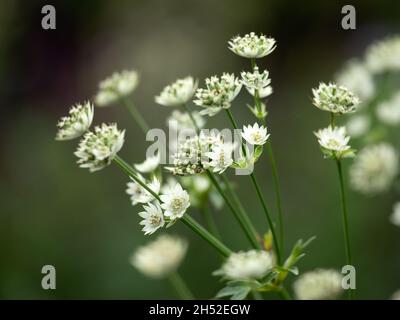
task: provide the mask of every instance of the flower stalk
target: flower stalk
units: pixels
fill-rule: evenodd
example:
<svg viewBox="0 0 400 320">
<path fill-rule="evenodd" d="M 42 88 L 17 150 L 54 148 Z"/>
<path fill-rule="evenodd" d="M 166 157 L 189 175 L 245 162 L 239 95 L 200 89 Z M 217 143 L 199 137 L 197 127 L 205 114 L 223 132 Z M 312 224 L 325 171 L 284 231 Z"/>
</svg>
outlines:
<svg viewBox="0 0 400 320">
<path fill-rule="evenodd" d="M 171 284 L 171 286 L 175 289 L 178 294 L 179 297 L 184 300 L 194 300 L 194 297 L 192 293 L 188 287 L 185 282 L 179 274 L 179 273 L 175 271 L 169 275 L 168 279 Z"/>
</svg>

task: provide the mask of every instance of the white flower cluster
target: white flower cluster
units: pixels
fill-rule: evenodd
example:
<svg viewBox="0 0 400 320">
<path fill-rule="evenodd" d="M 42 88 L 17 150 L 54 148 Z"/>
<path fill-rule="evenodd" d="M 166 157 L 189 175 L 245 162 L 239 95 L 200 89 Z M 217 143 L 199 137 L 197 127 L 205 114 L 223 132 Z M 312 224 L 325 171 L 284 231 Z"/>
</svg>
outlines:
<svg viewBox="0 0 400 320">
<path fill-rule="evenodd" d="M 244 72 L 246 71 L 241 72 L 242 83 L 250 94 L 254 96 L 257 92 L 259 98 L 264 98 L 272 94 L 273 91 L 271 85 L 270 87 L 271 80 L 269 77 L 269 73 L 266 69 L 261 73 L 259 72 L 259 68 L 255 65 L 253 72 Z"/>
<path fill-rule="evenodd" d="M 131 257 L 130 261 L 132 265 L 145 275 L 149 277 L 158 279 L 166 277 L 173 272 L 175 272 L 181 263 L 186 253 L 188 245 L 186 241 L 176 236 L 162 235 L 155 240 L 144 246 L 138 248 Z"/>
<path fill-rule="evenodd" d="M 253 32 L 244 36 L 237 36 L 228 41 L 229 49 L 238 55 L 247 58 L 261 58 L 271 53 L 276 47 L 276 43 L 275 39 L 267 37 L 263 35 L 258 36 Z"/>
<path fill-rule="evenodd" d="M 82 104 L 77 104 L 72 107 L 69 111 L 69 115 L 61 118 L 57 125 L 58 131 L 56 136 L 56 140 L 71 140 L 81 136 L 83 134 L 89 129 L 92 123 L 94 114 L 94 107 L 90 102 L 86 102 Z"/>
<path fill-rule="evenodd" d="M 369 71 L 362 62 L 354 61 L 354 60 L 347 63 L 347 64 L 336 77 L 336 80 L 338 84 L 347 88 L 353 92 L 359 97 L 364 100 L 370 99 L 375 93 L 375 87 L 373 77 Z"/>
<path fill-rule="evenodd" d="M 101 107 L 108 106 L 115 102 L 121 98 L 127 96 L 132 93 L 137 86 L 139 82 L 139 77 L 137 72 L 133 70 L 129 71 L 125 70 L 121 72 L 117 72 L 113 74 L 108 78 L 100 82 L 99 86 L 99 90 L 95 98 L 95 105 Z"/>
<path fill-rule="evenodd" d="M 338 298 L 342 292 L 342 275 L 335 270 L 318 269 L 313 271 L 307 272 L 300 276 L 298 280 L 295 281 L 294 286 L 295 295 L 298 300 L 330 300 Z"/>
<path fill-rule="evenodd" d="M 261 250 L 251 250 L 246 252 L 239 252 L 231 254 L 226 261 L 219 270 L 215 271 L 214 275 L 222 276 L 230 280 L 259 279 L 266 275 L 274 266 L 274 259 L 271 253 Z"/>
<path fill-rule="evenodd" d="M 175 132 L 177 132 L 184 129 L 196 129 L 190 116 L 187 112 L 182 112 L 178 110 L 174 110 L 171 114 L 167 120 L 167 121 L 169 128 Z M 205 123 L 205 119 L 196 111 L 192 111 L 192 115 L 197 125 L 200 129 L 204 127 Z"/>
<path fill-rule="evenodd" d="M 393 212 L 391 216 L 390 217 L 390 221 L 395 225 L 400 227 L 400 202 L 398 202 L 394 204 L 393 208 Z"/>
<path fill-rule="evenodd" d="M 400 92 L 398 92 L 394 94 L 394 96 L 388 101 L 386 101 L 378 105 L 376 111 L 377 116 L 380 121 L 385 124 L 392 126 L 399 125 L 400 123 Z"/>
<path fill-rule="evenodd" d="M 370 46 L 367 50 L 365 59 L 368 69 L 373 73 L 381 73 L 387 71 L 400 71 L 400 62 L 399 58 L 400 54 L 400 36 L 392 36 L 385 39 L 379 41 Z"/>
<path fill-rule="evenodd" d="M 231 107 L 231 103 L 239 93 L 241 89 L 242 85 L 239 79 L 232 74 L 224 73 L 221 77 L 213 76 L 205 80 L 206 85 L 206 89 L 200 88 L 196 90 L 194 103 L 197 105 L 204 108 L 200 113 L 202 115 L 206 115 L 213 116 L 220 112 L 223 109 L 227 109 Z"/>
<path fill-rule="evenodd" d="M 118 130 L 116 124 L 102 124 L 101 126 L 97 126 L 94 128 L 94 132 L 87 132 L 80 142 L 75 154 L 79 158 L 78 162 L 81 168 L 88 168 L 91 173 L 102 169 L 106 166 L 109 165 L 115 156 L 122 147 L 124 142 L 124 137 L 125 131 Z"/>
<path fill-rule="evenodd" d="M 131 178 L 132 181 L 127 183 L 127 187 L 126 192 L 130 197 L 132 205 L 134 206 L 137 204 L 145 204 L 155 200 L 153 195 L 139 184 L 135 180 Z M 154 193 L 159 194 L 161 186 L 160 181 L 154 177 L 151 181 L 147 181 L 140 175 L 137 177 L 142 181 L 146 182 L 146 184 Z"/>
<path fill-rule="evenodd" d="M 380 143 L 373 145 L 364 147 L 359 153 L 358 156 L 350 168 L 350 181 L 353 188 L 354 189 L 362 193 L 371 194 L 382 192 L 388 189 L 399 172 L 399 159 L 398 154 L 394 148 L 388 143 Z"/>
<path fill-rule="evenodd" d="M 328 126 L 327 128 L 321 129 L 314 133 L 316 136 L 324 154 L 329 157 L 332 157 L 336 159 L 340 159 L 340 158 L 353 156 L 354 154 L 352 150 L 348 144 L 350 137 L 346 135 L 346 131 L 345 127 L 336 127 Z"/>
<path fill-rule="evenodd" d="M 145 161 L 139 164 L 134 164 L 135 169 L 140 172 L 143 173 L 150 173 L 156 170 L 158 167 L 160 163 L 161 158 L 159 153 L 158 153 L 153 156 L 148 156 L 145 160 Z"/>
<path fill-rule="evenodd" d="M 319 87 L 315 89 L 312 89 L 313 95 L 313 104 L 320 109 L 326 111 L 337 114 L 343 114 L 353 112 L 356 110 L 356 106 L 360 103 L 359 98 L 346 88 L 332 83 L 327 84 L 323 83 L 320 83 Z"/>
<path fill-rule="evenodd" d="M 164 106 L 173 107 L 180 106 L 188 102 L 193 96 L 197 87 L 197 81 L 195 81 L 193 77 L 189 76 L 188 77 L 181 79 L 176 80 L 175 82 L 170 85 L 166 86 L 159 95 L 155 97 L 155 102 L 159 104 Z"/>
<path fill-rule="evenodd" d="M 256 122 L 253 126 L 249 125 L 243 127 L 242 137 L 249 143 L 253 145 L 264 145 L 267 141 L 270 135 L 268 134 L 267 133 L 267 128 L 263 126 L 258 126 L 260 125 Z"/>
</svg>

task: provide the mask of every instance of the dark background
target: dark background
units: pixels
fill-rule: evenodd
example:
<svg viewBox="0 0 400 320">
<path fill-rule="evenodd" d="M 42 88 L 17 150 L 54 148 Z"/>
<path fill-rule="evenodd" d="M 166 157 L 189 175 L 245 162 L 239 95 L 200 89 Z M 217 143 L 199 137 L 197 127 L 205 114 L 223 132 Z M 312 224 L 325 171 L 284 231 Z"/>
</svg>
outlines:
<svg viewBox="0 0 400 320">
<path fill-rule="evenodd" d="M 347 59 L 360 56 L 372 41 L 400 31 L 400 1 L 265 1 L 179 1 L 175 0 L 125 1 L 0 1 L 0 297 L 4 299 L 59 298 L 110 298 L 114 299 L 175 298 L 167 282 L 146 279 L 128 264 L 128 258 L 133 249 L 147 240 L 139 229 L 138 207 L 133 208 L 125 192 L 126 177 L 112 166 L 96 174 L 77 168 L 73 154 L 77 142 L 61 143 L 54 141 L 57 119 L 66 113 L 71 104 L 94 97 L 98 81 L 115 71 L 134 68 L 141 73 L 141 83 L 132 97 L 152 126 L 162 128 L 171 109 L 156 105 L 153 98 L 168 82 L 190 74 L 200 79 L 224 72 L 238 72 L 249 68 L 248 61 L 233 54 L 227 48 L 227 41 L 234 35 L 256 31 L 274 37 L 279 45 L 273 53 L 259 63 L 270 71 L 274 93 L 268 101 L 270 129 L 281 176 L 288 245 L 300 238 L 317 236 L 300 265 L 302 271 L 320 267 L 340 268 L 344 261 L 344 253 L 337 179 L 333 161 L 323 161 L 312 131 L 326 125 L 328 116 L 311 106 L 311 89 L 321 81 L 329 81 Z M 388 218 L 395 196 L 391 193 L 368 198 L 350 192 L 351 226 L 355 264 L 357 268 L 357 297 L 387 299 L 400 285 L 398 244 L 400 231 L 388 223 Z M 221 262 L 212 249 L 183 227 L 176 225 L 171 232 L 184 235 L 190 242 L 190 249 L 180 271 L 198 298 L 211 298 L 221 286 L 211 274 Z M 142 162 L 147 145 L 139 128 L 134 125 L 125 110 L 116 106 L 96 111 L 95 122 L 116 121 L 127 130 L 126 142 L 121 153 L 129 162 Z M 237 250 L 244 249 L 245 239 L 227 211 L 218 212 L 216 219 L 228 244 Z M 257 201 L 247 201 L 255 197 L 248 181 L 235 177 L 240 183 L 240 193 L 258 227 L 265 223 Z M 41 267 L 47 264 L 55 265 L 57 272 L 57 290 L 47 292 L 41 288 Z M 357 9 L 357 30 L 341 29 L 341 6 L 352 3 Z M 57 12 L 57 30 L 41 29 L 41 7 L 45 4 L 55 5 Z M 233 109 L 241 124 L 254 121 L 245 106 L 250 96 L 243 94 Z M 270 170 L 264 160 L 257 172 L 273 206 Z M 221 127 L 229 125 L 223 115 L 211 118 L 208 127 Z"/>
</svg>

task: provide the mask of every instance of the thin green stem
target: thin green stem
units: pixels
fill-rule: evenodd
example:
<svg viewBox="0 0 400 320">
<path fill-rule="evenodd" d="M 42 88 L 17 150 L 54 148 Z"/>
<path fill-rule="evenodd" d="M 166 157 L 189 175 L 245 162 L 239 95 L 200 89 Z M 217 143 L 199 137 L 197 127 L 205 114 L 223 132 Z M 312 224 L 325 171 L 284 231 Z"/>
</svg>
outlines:
<svg viewBox="0 0 400 320">
<path fill-rule="evenodd" d="M 169 275 L 168 279 L 172 286 L 176 291 L 177 292 L 179 297 L 184 300 L 194 300 L 194 297 L 192 293 L 182 278 L 177 272 L 174 272 Z"/>
<path fill-rule="evenodd" d="M 150 127 L 132 102 L 125 97 L 121 97 L 121 99 L 120 99 L 122 103 L 127 109 L 130 113 L 135 121 L 141 129 L 145 134 L 150 130 Z"/>
<path fill-rule="evenodd" d="M 216 224 L 213 218 L 212 213 L 209 207 L 207 205 L 199 209 L 207 226 L 208 230 L 211 233 L 216 237 L 220 239 L 221 239 L 221 237 Z"/>
<path fill-rule="evenodd" d="M 271 230 L 274 242 L 274 248 L 275 246 L 278 262 L 279 265 L 281 262 L 281 257 L 280 248 L 274 225 L 271 218 L 267 207 L 266 202 L 262 194 L 258 184 L 255 176 L 253 172 L 250 175 L 253 185 L 256 190 L 259 199 L 262 206 L 267 219 L 270 230 Z M 226 111 L 234 129 L 238 129 L 238 127 L 232 113 L 229 109 L 226 109 Z M 246 156 L 246 150 L 244 146 L 244 144 L 242 144 L 242 149 L 245 156 Z"/>
<path fill-rule="evenodd" d="M 225 187 L 231 197 L 235 203 L 237 207 L 239 212 L 247 226 L 249 230 L 254 236 L 257 241 L 257 244 L 259 248 L 260 246 L 259 240 L 258 242 L 259 237 L 258 233 L 252 223 L 237 194 L 233 188 L 232 187 L 226 175 L 227 174 L 222 174 L 221 176 Z"/>
<path fill-rule="evenodd" d="M 195 127 L 197 132 L 201 131 L 200 130 L 199 126 L 198 126 L 197 122 L 193 116 L 193 115 L 186 103 L 185 104 L 184 102 L 183 107 L 188 114 L 192 122 Z"/>
<path fill-rule="evenodd" d="M 206 172 L 211 181 L 217 190 L 223 198 L 226 204 L 242 228 L 245 233 L 246 236 L 254 248 L 259 248 L 260 246 L 256 238 L 256 237 L 251 231 L 242 216 L 236 209 L 224 191 L 221 187 L 219 183 L 211 172 L 207 170 Z"/>
<path fill-rule="evenodd" d="M 286 289 L 287 288 L 282 287 L 282 288 L 279 292 L 280 297 L 284 300 L 292 300 L 292 298 Z"/>
<path fill-rule="evenodd" d="M 211 245 L 219 252 L 226 257 L 231 254 L 231 250 L 229 249 L 221 242 L 211 234 L 193 219 L 193 218 L 186 214 L 180 220 Z M 141 186 L 146 190 L 156 199 L 161 202 L 159 195 L 146 185 L 146 183 L 139 178 L 135 170 L 121 158 L 117 154 L 113 160 L 125 173 L 133 179 Z"/>
<path fill-rule="evenodd" d="M 331 113 L 331 120 L 330 124 L 333 129 L 335 126 L 335 115 L 332 111 Z"/>
<path fill-rule="evenodd" d="M 343 225 L 345 245 L 346 257 L 346 261 L 347 265 L 352 265 L 352 259 L 350 241 L 349 230 L 348 215 L 348 211 L 347 207 L 345 190 L 342 166 L 340 159 L 336 159 L 340 185 L 341 200 L 342 204 L 343 220 Z M 348 298 L 352 300 L 352 289 L 348 289 Z"/>
</svg>

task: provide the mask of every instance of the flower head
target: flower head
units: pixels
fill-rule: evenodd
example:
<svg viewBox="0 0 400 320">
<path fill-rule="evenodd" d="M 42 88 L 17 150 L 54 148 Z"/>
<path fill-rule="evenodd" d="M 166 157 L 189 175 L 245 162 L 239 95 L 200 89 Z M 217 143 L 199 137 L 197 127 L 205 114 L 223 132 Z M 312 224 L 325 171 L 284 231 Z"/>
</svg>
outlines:
<svg viewBox="0 0 400 320">
<path fill-rule="evenodd" d="M 182 112 L 178 110 L 174 110 L 171 114 L 167 121 L 169 128 L 175 131 L 177 131 L 185 129 L 191 129 L 195 130 L 196 128 L 191 119 L 190 115 L 186 112 Z M 193 111 L 192 115 L 195 121 L 199 128 L 203 128 L 205 124 L 205 120 L 197 111 Z"/>
<path fill-rule="evenodd" d="M 164 278 L 173 272 L 178 268 L 186 253 L 188 245 L 186 241 L 176 236 L 162 235 L 145 246 L 139 247 L 130 259 L 131 264 L 148 277 L 155 278 Z"/>
<path fill-rule="evenodd" d="M 329 300 L 338 298 L 342 292 L 342 275 L 335 270 L 318 269 L 313 271 L 307 272 L 300 276 L 299 279 L 295 281 L 294 285 L 294 289 L 295 293 L 297 299 L 302 300 Z"/>
<path fill-rule="evenodd" d="M 387 143 L 381 143 L 373 145 L 366 146 L 359 152 L 357 157 L 350 168 L 350 182 L 353 189 L 365 194 L 374 194 L 385 191 L 391 186 L 399 171 L 399 157 L 397 152 L 394 147 Z"/>
<path fill-rule="evenodd" d="M 231 280 L 257 279 L 261 278 L 266 275 L 268 271 L 272 269 L 274 265 L 274 260 L 271 254 L 266 251 L 258 250 L 251 250 L 246 252 L 240 252 L 231 254 L 221 268 L 214 273 L 215 275 L 219 275 L 227 278 Z"/>
<path fill-rule="evenodd" d="M 197 81 L 194 80 L 193 77 L 190 76 L 185 78 L 176 80 L 175 82 L 170 85 L 166 86 L 159 95 L 155 97 L 155 101 L 159 104 L 165 106 L 174 107 L 182 105 L 188 102 L 193 96 L 197 87 Z"/>
<path fill-rule="evenodd" d="M 253 32 L 242 37 L 241 36 L 237 36 L 228 41 L 229 49 L 238 55 L 247 58 L 261 58 L 271 53 L 276 47 L 276 42 L 274 38 L 269 38 L 261 34 L 260 37 Z"/>
<path fill-rule="evenodd" d="M 69 111 L 69 116 L 63 117 L 61 119 L 56 126 L 59 128 L 56 136 L 56 140 L 70 140 L 79 137 L 87 131 L 90 127 L 92 123 L 94 114 L 94 110 L 93 106 L 90 102 L 86 102 L 82 104 L 77 104 L 72 107 Z"/>
<path fill-rule="evenodd" d="M 340 72 L 336 77 L 337 83 L 347 88 L 353 92 L 363 100 L 367 100 L 373 96 L 375 92 L 375 87 L 373 77 L 365 65 L 357 61 L 350 61 Z"/>
<path fill-rule="evenodd" d="M 121 72 L 116 72 L 106 79 L 99 83 L 99 90 L 95 98 L 96 105 L 102 107 L 107 106 L 115 102 L 121 98 L 130 94 L 134 91 L 137 86 L 139 82 L 139 77 L 137 72 L 133 70 L 131 71 L 125 70 Z"/>
<path fill-rule="evenodd" d="M 132 181 L 127 183 L 127 187 L 126 192 L 130 197 L 132 205 L 134 206 L 139 203 L 145 204 L 155 200 L 153 195 L 139 184 L 133 179 L 131 178 Z M 146 184 L 151 190 L 157 194 L 160 192 L 160 186 L 161 188 L 160 182 L 155 176 L 151 182 L 146 182 Z M 145 179 L 141 176 L 139 174 L 138 178 L 145 182 Z"/>
<path fill-rule="evenodd" d="M 243 127 L 242 137 L 249 143 L 253 145 L 264 145 L 269 137 L 270 136 L 267 132 L 267 128 L 263 126 L 258 126 L 260 125 L 256 122 L 253 126 L 249 125 Z"/>
<path fill-rule="evenodd" d="M 367 49 L 365 58 L 368 69 L 373 73 L 380 73 L 386 71 L 396 71 L 400 70 L 400 61 L 398 57 L 400 56 L 400 36 L 391 36 L 373 44 Z"/>
<path fill-rule="evenodd" d="M 103 123 L 101 126 L 97 126 L 94 128 L 94 132 L 90 132 L 86 133 L 80 142 L 75 154 L 79 159 L 77 163 L 80 164 L 80 168 L 88 168 L 90 172 L 98 171 L 109 165 L 115 156 L 122 147 L 124 142 L 124 137 L 125 131 L 118 130 L 116 124 L 112 124 L 108 125 Z"/>
<path fill-rule="evenodd" d="M 233 164 L 232 153 L 234 149 L 234 145 L 231 143 L 225 143 L 221 142 L 213 145 L 210 152 L 206 153 L 210 160 L 209 165 L 213 170 L 215 172 L 220 174 L 224 172 L 227 168 Z"/>
<path fill-rule="evenodd" d="M 400 227 L 400 202 L 396 202 L 393 208 L 393 212 L 391 216 L 390 217 L 390 221 L 395 225 Z"/>
<path fill-rule="evenodd" d="M 158 202 L 153 203 L 155 204 L 149 203 L 148 204 L 143 206 L 143 209 L 146 211 L 139 212 L 139 216 L 143 218 L 143 220 L 139 224 L 144 226 L 143 227 L 142 232 L 143 230 L 145 235 L 152 234 L 160 228 L 164 226 L 165 222 L 164 223 L 164 218 L 162 210 Z"/>
<path fill-rule="evenodd" d="M 158 152 L 156 155 L 147 157 L 145 161 L 139 164 L 134 164 L 135 169 L 140 172 L 143 173 L 147 173 L 152 172 L 159 166 L 160 162 L 160 156 Z"/>
<path fill-rule="evenodd" d="M 189 195 L 186 190 L 184 190 L 178 182 L 174 187 L 169 189 L 168 192 L 160 196 L 162 202 L 161 207 L 165 210 L 164 215 L 172 220 L 179 219 L 177 218 L 182 218 L 190 204 Z"/>
<path fill-rule="evenodd" d="M 385 124 L 393 126 L 400 124 L 400 92 L 397 92 L 390 100 L 382 103 L 377 106 L 376 113 L 379 120 Z"/>
<path fill-rule="evenodd" d="M 334 129 L 330 126 L 326 128 L 321 129 L 314 133 L 318 139 L 318 141 L 324 152 L 329 156 L 340 158 L 345 156 L 349 156 L 353 153 L 350 152 L 350 147 L 348 144 L 350 137 L 346 135 L 346 131 L 345 127 L 334 127 Z"/>
<path fill-rule="evenodd" d="M 270 95 L 273 91 L 270 85 L 271 81 L 272 80 L 268 78 L 270 73 L 266 70 L 259 74 L 259 69 L 256 65 L 253 72 L 241 72 L 242 83 L 246 88 L 249 93 L 254 96 L 257 90 L 258 98 L 264 98 Z"/>
<path fill-rule="evenodd" d="M 223 109 L 227 109 L 231 107 L 231 103 L 241 90 L 242 85 L 239 79 L 232 74 L 224 73 L 221 77 L 213 76 L 205 80 L 206 84 L 206 88 L 204 89 L 201 88 L 196 90 L 194 103 L 199 106 L 205 108 L 205 109 L 200 112 L 201 115 L 205 115 L 214 116 Z"/>
<path fill-rule="evenodd" d="M 323 83 L 320 83 L 319 87 L 315 89 L 312 89 L 313 95 L 313 104 L 320 109 L 326 111 L 337 114 L 343 114 L 353 112 L 356 110 L 356 106 L 360 103 L 359 98 L 346 88 L 332 83 L 327 84 Z"/>
</svg>

